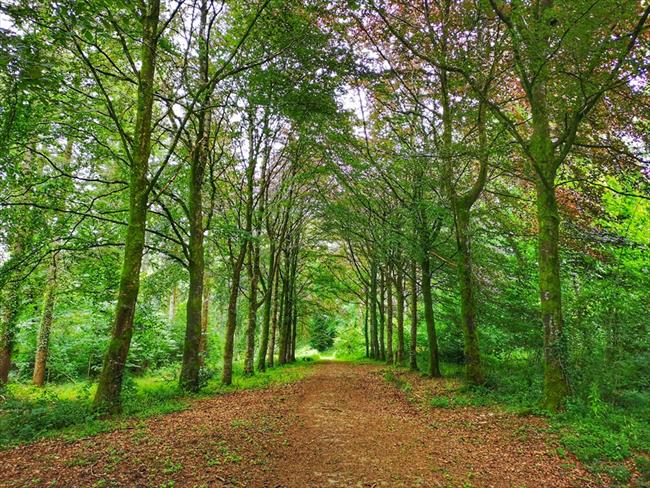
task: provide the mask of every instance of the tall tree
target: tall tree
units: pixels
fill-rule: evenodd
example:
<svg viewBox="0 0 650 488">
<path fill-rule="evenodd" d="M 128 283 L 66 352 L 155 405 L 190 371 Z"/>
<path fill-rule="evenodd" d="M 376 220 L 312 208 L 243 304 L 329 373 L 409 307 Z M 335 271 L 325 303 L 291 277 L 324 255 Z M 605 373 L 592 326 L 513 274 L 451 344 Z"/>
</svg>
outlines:
<svg viewBox="0 0 650 488">
<path fill-rule="evenodd" d="M 48 271 L 48 275 L 44 294 L 42 315 L 38 335 L 35 362 L 32 381 L 37 386 L 43 386 L 45 382 L 47 358 L 48 359 L 50 338 L 56 294 L 57 277 L 58 269 L 58 254 L 56 251 L 52 256 Z"/>
<path fill-rule="evenodd" d="M 510 116 L 493 103 L 488 104 L 503 121 L 527 159 L 529 175 L 534 179 L 537 205 L 539 283 L 541 314 L 544 332 L 544 406 L 552 410 L 561 408 L 569 392 L 560 271 L 560 221 L 556 193 L 557 174 L 574 147 L 584 121 L 606 94 L 618 84 L 625 66 L 650 13 L 650 4 L 639 11 L 639 4 L 633 1 L 623 2 L 559 2 L 544 0 L 527 7 L 490 0 L 492 9 L 504 25 L 509 38 L 513 67 L 528 103 L 531 116 L 524 134 Z M 615 21 L 610 22 L 612 8 L 618 11 Z"/>
<path fill-rule="evenodd" d="M 128 149 L 130 153 L 129 214 L 123 264 L 115 315 L 110 343 L 107 350 L 94 401 L 96 407 L 112 411 L 121 410 L 121 389 L 125 367 L 133 330 L 133 323 L 140 282 L 140 272 L 145 239 L 145 231 L 149 190 L 148 173 L 152 131 L 152 120 L 154 97 L 154 80 L 158 42 L 159 42 L 160 0 L 151 0 L 142 4 L 142 8 L 138 13 L 138 19 L 141 29 L 141 66 L 137 74 L 137 103 L 133 141 Z"/>
</svg>

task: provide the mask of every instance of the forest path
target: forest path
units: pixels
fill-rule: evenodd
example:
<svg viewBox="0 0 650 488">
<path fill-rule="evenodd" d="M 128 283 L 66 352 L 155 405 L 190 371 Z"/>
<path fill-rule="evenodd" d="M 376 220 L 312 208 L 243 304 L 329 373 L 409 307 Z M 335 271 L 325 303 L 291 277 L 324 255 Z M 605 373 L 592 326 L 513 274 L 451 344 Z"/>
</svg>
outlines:
<svg viewBox="0 0 650 488">
<path fill-rule="evenodd" d="M 59 440 L 46 441 L 0 453 L 0 486 L 195 487 L 227 486 L 284 488 L 297 487 L 569 487 L 597 486 L 574 460 L 558 458 L 540 419 L 523 418 L 486 408 L 468 407 L 445 409 L 427 407 L 412 398 L 427 398 L 434 391 L 446 391 L 446 380 L 431 381 L 407 372 L 396 373 L 402 383 L 409 382 L 411 397 L 381 376 L 381 366 L 340 363 L 315 364 L 307 378 L 293 384 L 237 393 L 196 401 L 189 410 L 131 423 L 128 428 L 69 443 Z"/>
</svg>

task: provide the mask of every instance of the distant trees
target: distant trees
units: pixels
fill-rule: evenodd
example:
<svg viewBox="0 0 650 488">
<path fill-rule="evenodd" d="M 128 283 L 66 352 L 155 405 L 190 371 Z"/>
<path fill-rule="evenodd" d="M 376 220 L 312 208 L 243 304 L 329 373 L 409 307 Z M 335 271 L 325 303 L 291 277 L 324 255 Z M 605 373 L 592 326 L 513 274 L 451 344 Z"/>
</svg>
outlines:
<svg viewBox="0 0 650 488">
<path fill-rule="evenodd" d="M 309 345 L 320 352 L 326 351 L 334 346 L 334 340 L 336 332 L 333 324 L 331 318 L 325 315 L 319 315 L 313 316 L 310 322 L 309 327 L 310 338 Z"/>
</svg>

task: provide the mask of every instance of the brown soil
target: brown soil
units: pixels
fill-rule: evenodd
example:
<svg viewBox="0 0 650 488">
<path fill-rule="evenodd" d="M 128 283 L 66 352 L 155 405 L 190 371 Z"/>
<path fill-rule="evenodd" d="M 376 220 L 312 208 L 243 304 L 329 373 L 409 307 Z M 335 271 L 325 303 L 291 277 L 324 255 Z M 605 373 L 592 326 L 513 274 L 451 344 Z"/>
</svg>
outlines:
<svg viewBox="0 0 650 488">
<path fill-rule="evenodd" d="M 198 401 L 189 410 L 133 423 L 129 428 L 69 443 L 59 440 L 45 441 L 0 453 L 0 485 L 11 487 L 42 486 L 79 487 L 93 486 L 150 487 L 449 487 L 583 487 L 598 486 L 573 459 L 560 459 L 541 419 L 518 417 L 487 408 L 468 407 L 448 409 L 431 408 L 418 401 L 437 389 L 448 392 L 450 382 L 426 380 L 412 373 L 398 373 L 412 387 L 409 396 L 380 375 L 381 367 L 333 363 L 314 365 L 313 374 L 295 384 L 239 393 Z"/>
</svg>

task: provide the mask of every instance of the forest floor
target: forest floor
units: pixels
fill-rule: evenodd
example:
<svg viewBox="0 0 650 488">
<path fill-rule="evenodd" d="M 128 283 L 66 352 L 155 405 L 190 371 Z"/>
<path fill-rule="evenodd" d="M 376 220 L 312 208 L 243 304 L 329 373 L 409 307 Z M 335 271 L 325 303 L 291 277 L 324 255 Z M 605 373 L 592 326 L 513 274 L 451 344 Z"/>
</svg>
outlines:
<svg viewBox="0 0 650 488">
<path fill-rule="evenodd" d="M 389 371 L 382 366 L 332 362 L 315 364 L 304 379 L 294 383 L 196 400 L 188 410 L 131 422 L 127 428 L 74 441 L 46 440 L 0 452 L 0 486 L 129 487 L 431 487 L 580 487 L 601 486 L 569 455 L 559 456 L 557 446 L 541 418 L 518 416 L 489 407 L 466 406 L 434 409 L 426 399 L 449 393 L 453 380 L 427 380 L 414 373 Z"/>
</svg>

